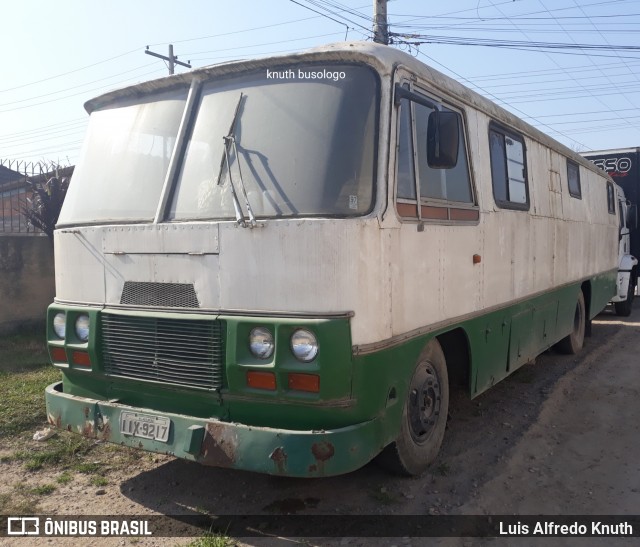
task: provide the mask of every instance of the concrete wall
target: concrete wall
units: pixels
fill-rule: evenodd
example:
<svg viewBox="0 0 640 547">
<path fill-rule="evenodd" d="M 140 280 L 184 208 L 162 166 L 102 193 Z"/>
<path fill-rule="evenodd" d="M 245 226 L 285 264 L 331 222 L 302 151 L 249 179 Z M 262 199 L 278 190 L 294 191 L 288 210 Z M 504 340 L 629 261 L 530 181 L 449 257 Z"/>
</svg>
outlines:
<svg viewBox="0 0 640 547">
<path fill-rule="evenodd" d="M 0 334 L 12 333 L 22 327 L 44 325 L 47 306 L 53 301 L 55 291 L 53 249 L 49 239 L 43 236 L 0 234 Z"/>
</svg>

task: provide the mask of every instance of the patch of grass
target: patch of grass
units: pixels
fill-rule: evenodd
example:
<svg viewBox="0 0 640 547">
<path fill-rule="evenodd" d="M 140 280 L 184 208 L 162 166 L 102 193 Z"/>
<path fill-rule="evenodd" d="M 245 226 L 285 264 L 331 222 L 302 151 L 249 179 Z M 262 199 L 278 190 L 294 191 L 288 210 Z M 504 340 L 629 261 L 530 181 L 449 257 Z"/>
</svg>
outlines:
<svg viewBox="0 0 640 547">
<path fill-rule="evenodd" d="M 14 492 L 10 493 L 0 494 L 0 514 L 9 515 L 21 515 L 38 514 L 38 500 L 32 496 L 25 496 Z"/>
<path fill-rule="evenodd" d="M 13 454 L 13 461 L 23 461 L 26 469 L 33 471 L 38 470 L 46 466 L 59 465 L 70 465 L 74 464 L 77 457 L 85 454 L 91 449 L 92 445 L 91 441 L 79 436 L 78 435 L 60 435 L 49 440 L 43 448 L 39 450 L 19 451 Z"/>
<path fill-rule="evenodd" d="M 56 482 L 63 485 L 70 483 L 73 479 L 73 475 L 68 471 L 64 471 L 56 478 Z"/>
<path fill-rule="evenodd" d="M 3 447 L 0 463 L 21 465 L 29 471 L 36 472 L 44 468 L 53 469 L 53 485 L 47 485 L 40 490 L 16 489 L 8 495 L 0 496 L 0 514 L 17 513 L 27 514 L 37 512 L 38 496 L 46 495 L 51 488 L 71 482 L 76 472 L 91 475 L 91 483 L 101 487 L 107 484 L 104 474 L 108 469 L 129 468 L 143 457 L 142 453 L 115 445 L 100 443 L 63 430 L 56 430 L 56 435 L 43 442 L 32 442 L 33 433 L 47 424 L 44 389 L 48 385 L 61 379 L 61 372 L 49 364 L 44 332 L 39 332 L 0 337 L 0 381 L 3 389 L 0 398 L 0 443 Z"/>
<path fill-rule="evenodd" d="M 94 486 L 102 487 L 106 486 L 110 483 L 109 482 L 105 477 L 101 476 L 94 476 L 90 478 L 90 483 Z"/>
<path fill-rule="evenodd" d="M 47 495 L 52 493 L 56 490 L 56 486 L 51 484 L 43 484 L 45 485 L 40 485 L 31 489 L 30 492 L 33 494 L 40 496 Z"/>
<path fill-rule="evenodd" d="M 185 547 L 228 547 L 234 545 L 232 539 L 225 535 L 221 534 L 206 532 L 202 537 L 195 540 L 187 544 Z"/>
<path fill-rule="evenodd" d="M 49 365 L 42 365 L 38 368 L 19 372 L 12 372 L 0 371 L 0 383 L 3 387 L 3 403 L 0 407 L 0 438 L 16 435 L 26 431 L 32 433 L 46 422 L 44 389 L 47 385 L 60 379 L 60 371 Z M 3 359 L 0 355 L 0 364 Z"/>
<path fill-rule="evenodd" d="M 12 496 L 8 493 L 2 493 L 4 494 L 0 494 L 0 513 L 1 513 L 7 514 L 8 512 L 4 510 L 6 509 L 5 508 L 11 501 Z"/>
<path fill-rule="evenodd" d="M 105 468 L 104 464 L 97 462 L 82 462 L 73 465 L 73 469 L 81 473 L 88 474 L 97 474 L 104 470 Z"/>
</svg>

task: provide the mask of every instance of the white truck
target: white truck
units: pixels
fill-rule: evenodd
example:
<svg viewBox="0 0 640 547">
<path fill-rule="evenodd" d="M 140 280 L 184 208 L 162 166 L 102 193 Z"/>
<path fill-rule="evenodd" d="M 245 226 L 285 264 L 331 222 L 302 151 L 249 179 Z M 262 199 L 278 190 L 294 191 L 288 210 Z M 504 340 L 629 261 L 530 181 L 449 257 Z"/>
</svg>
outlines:
<svg viewBox="0 0 640 547">
<path fill-rule="evenodd" d="M 636 208 L 626 199 L 624 191 L 617 183 L 615 187 L 617 200 L 619 204 L 620 224 L 619 247 L 619 266 L 617 284 L 617 294 L 612 299 L 616 314 L 620 316 L 630 316 L 632 309 L 633 301 L 637 284 L 638 272 L 638 259 L 631 254 L 630 245 L 630 226 L 636 225 Z"/>
</svg>

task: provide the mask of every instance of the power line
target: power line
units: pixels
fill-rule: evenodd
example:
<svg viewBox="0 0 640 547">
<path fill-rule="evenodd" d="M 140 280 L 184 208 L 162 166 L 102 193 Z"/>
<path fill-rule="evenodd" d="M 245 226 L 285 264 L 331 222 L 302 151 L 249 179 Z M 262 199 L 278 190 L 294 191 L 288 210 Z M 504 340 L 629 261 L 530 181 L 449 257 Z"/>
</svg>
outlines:
<svg viewBox="0 0 640 547">
<path fill-rule="evenodd" d="M 534 117 L 529 115 L 523 111 L 516 107 L 514 107 L 504 101 L 500 100 L 498 97 L 476 85 L 476 87 L 486 95 L 502 103 L 506 106 L 519 113 L 547 128 L 556 132 L 586 149 L 590 148 L 583 143 L 563 133 L 556 130 L 551 126 L 543 122 L 541 122 Z M 423 56 L 432 62 L 442 67 L 449 72 L 453 74 L 458 78 L 473 85 L 468 79 L 449 68 L 418 49 L 418 54 Z"/>
<path fill-rule="evenodd" d="M 595 62 L 592 58 L 588 57 L 589 62 L 593 65 L 595 69 L 599 71 L 602 76 L 610 83 L 608 84 L 617 90 L 631 106 L 636 106 L 632 102 L 622 90 L 622 87 L 620 86 L 607 75 Z M 540 4 L 551 15 L 552 19 L 554 16 L 548 9 L 542 0 L 538 0 Z M 630 126 L 632 125 L 627 118 L 623 118 L 616 114 L 616 116 Z M 593 95 L 604 106 L 608 106 L 600 100 L 601 95 Z M 583 89 L 587 89 L 587 87 L 580 83 L 576 79 L 571 76 Z M 563 25 L 559 22 L 555 22 L 560 28 L 564 29 Z M 567 36 L 571 39 L 571 37 L 567 32 Z M 591 90 L 588 90 L 591 95 Z M 608 41 L 604 40 L 608 43 Z"/>
<path fill-rule="evenodd" d="M 9 105 L 21 103 L 65 92 L 67 91 L 76 90 L 80 87 L 88 85 L 113 78 L 151 66 L 149 63 L 145 65 L 141 65 L 133 69 L 128 70 L 114 75 L 102 78 L 81 84 L 71 87 L 43 94 L 5 103 L 0 103 L 0 107 L 9 106 Z"/>
<path fill-rule="evenodd" d="M 369 34 L 371 33 L 371 28 L 354 21 L 346 16 L 342 15 L 342 10 L 337 10 L 326 7 L 328 3 L 324 0 L 303 0 L 308 3 L 317 7 L 324 10 L 335 17 L 339 17 L 345 21 L 353 25 L 355 31 L 355 27 L 359 27 Z"/>
<path fill-rule="evenodd" d="M 502 40 L 490 38 L 478 38 L 470 39 L 466 37 L 417 34 L 410 34 L 391 32 L 390 35 L 404 39 L 412 45 L 433 44 L 435 43 L 453 45 L 501 47 L 521 49 L 548 49 L 553 50 L 558 49 L 562 49 L 590 51 L 635 51 L 640 52 L 640 46 L 630 45 L 588 44 L 557 42 L 544 42 L 529 40 L 525 41 L 521 40 Z M 525 33 L 521 29 L 520 33 Z M 415 42 L 410 42 L 410 40 L 415 40 Z"/>
<path fill-rule="evenodd" d="M 29 134 L 38 133 L 46 131 L 50 128 L 58 127 L 76 124 L 81 123 L 86 123 L 86 117 L 81 118 L 76 119 L 40 127 L 35 129 L 12 133 L 10 134 L 0 135 L 0 140 L 5 139 L 22 136 L 22 135 Z"/>
<path fill-rule="evenodd" d="M 446 15 L 436 15 L 420 16 L 416 14 L 412 15 L 406 14 L 388 14 L 397 17 L 414 17 L 418 19 L 428 18 L 433 20 L 448 19 L 459 21 L 509 21 L 516 18 L 520 21 L 539 21 L 548 22 L 553 19 L 546 17 L 531 17 L 518 15 L 497 17 L 454 17 Z M 564 16 L 556 17 L 552 20 L 571 20 L 622 18 L 626 18 L 640 16 L 640 13 L 626 13 L 624 14 L 586 15 L 578 16 Z M 559 8 L 561 9 L 549 11 L 556 11 L 573 8 Z M 542 13 L 545 11 L 540 11 L 532 13 Z M 600 4 L 591 4 L 586 6 L 595 5 Z M 580 5 L 576 7 L 582 8 Z"/>
<path fill-rule="evenodd" d="M 473 76 L 474 80 L 488 81 L 495 80 L 510 80 L 516 77 L 520 79 L 524 76 L 529 75 L 533 77 L 543 76 L 568 72 L 583 72 L 592 70 L 592 65 L 579 65 L 579 66 L 548 69 L 532 70 L 519 71 L 504 73 L 493 74 Z M 606 68 L 610 68 L 615 69 L 623 66 L 623 63 L 608 63 Z M 638 59 L 637 63 L 640 63 L 640 59 Z"/>
<path fill-rule="evenodd" d="M 115 56 L 107 59 L 103 60 L 69 71 L 35 81 L 2 90 L 0 92 L 1 93 L 12 91 L 47 81 L 78 72 L 82 71 L 113 60 L 118 59 L 122 57 L 130 54 L 139 50 L 135 49 Z"/>
<path fill-rule="evenodd" d="M 316 10 L 295 0 L 291 0 L 289 1 L 317 14 L 333 21 L 341 25 L 345 26 L 347 30 L 356 30 L 357 32 L 356 26 L 362 28 L 370 35 L 371 30 L 358 23 L 356 23 L 343 16 L 339 13 L 326 8 L 320 3 L 313 0 L 305 0 L 310 4 L 320 9 L 324 9 L 327 13 L 324 13 Z M 348 22 L 355 26 L 349 27 Z"/>
<path fill-rule="evenodd" d="M 50 131 L 45 134 L 37 135 L 15 139 L 11 139 L 11 142 L 3 146 L 6 147 L 17 147 L 38 142 L 48 141 L 73 135 L 84 134 L 86 124 L 85 120 L 85 124 L 72 128 L 68 128 Z"/>
<path fill-rule="evenodd" d="M 118 86 L 125 83 L 130 82 L 133 80 L 137 80 L 141 77 L 157 73 L 157 69 L 146 73 L 140 74 L 138 76 L 121 81 L 108 86 L 102 86 L 95 88 L 78 92 L 53 99 L 16 107 L 10 109 L 0 110 L 0 113 L 5 113 L 34 107 L 43 105 L 77 96 L 95 92 L 98 91 L 108 89 L 113 89 L 114 86 Z"/>
<path fill-rule="evenodd" d="M 399 23 L 402 24 L 417 20 L 426 19 L 431 19 L 473 11 L 477 11 L 477 8 L 468 8 L 468 9 L 456 11 L 438 15 L 439 14 L 422 15 L 418 16 L 412 15 L 403 15 L 408 17 L 413 17 L 415 18 Z M 589 7 L 624 3 L 628 0 L 606 0 L 583 5 L 583 7 Z M 507 20 L 543 13 L 546 11 L 535 11 L 524 14 L 516 15 L 510 17 L 503 14 L 503 18 Z M 495 8 L 502 5 L 508 4 L 512 5 L 517 0 L 507 0 L 497 4 L 491 3 L 491 6 Z M 564 7 L 550 10 L 554 12 L 575 9 L 572 7 Z M 476 20 L 484 21 L 484 17 L 477 16 Z M 402 15 L 390 14 L 390 15 L 404 17 Z M 397 24 L 393 26 L 399 26 Z"/>
<path fill-rule="evenodd" d="M 195 55 L 199 55 L 209 53 L 215 53 L 227 51 L 234 51 L 242 49 L 249 49 L 255 47 L 259 47 L 299 41 L 331 36 L 335 36 L 340 33 L 330 33 L 312 36 L 282 40 L 272 42 L 256 44 L 244 46 L 235 47 L 226 49 L 218 49 L 205 51 L 195 52 L 189 52 L 185 54 L 191 56 Z"/>
</svg>

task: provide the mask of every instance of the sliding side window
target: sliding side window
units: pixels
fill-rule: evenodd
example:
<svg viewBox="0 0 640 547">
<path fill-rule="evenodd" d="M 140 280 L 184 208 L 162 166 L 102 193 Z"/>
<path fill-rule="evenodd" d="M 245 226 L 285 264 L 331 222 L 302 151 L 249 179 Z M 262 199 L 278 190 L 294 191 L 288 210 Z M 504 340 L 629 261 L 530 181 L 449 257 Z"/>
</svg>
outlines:
<svg viewBox="0 0 640 547">
<path fill-rule="evenodd" d="M 453 107 L 416 92 L 406 84 L 401 88 L 405 93 L 399 101 L 397 159 L 397 209 L 399 216 L 408 219 L 413 219 L 450 222 L 455 221 L 477 221 L 479 217 L 471 180 L 467 150 L 461 113 Z M 457 112 L 459 121 L 457 162 L 450 168 L 439 168 L 429 165 L 427 157 L 429 117 L 436 110 L 442 113 Z"/>
<path fill-rule="evenodd" d="M 581 199 L 581 189 L 579 171 L 579 165 L 573 161 L 567 160 L 567 168 L 568 186 L 569 192 L 572 197 Z"/>
<path fill-rule="evenodd" d="M 400 121 L 398 145 L 397 197 L 403 199 L 411 200 L 415 202 L 416 198 L 416 188 L 413 149 L 412 116 L 410 103 L 408 99 L 402 99 L 400 109 Z"/>
<path fill-rule="evenodd" d="M 615 193 L 613 184 L 611 182 L 607 182 L 607 198 L 608 212 L 611 214 L 615 214 Z"/>
<path fill-rule="evenodd" d="M 493 192 L 495 201 L 498 206 L 505 208 L 529 210 L 529 199 L 526 164 L 525 144 L 522 136 L 492 124 L 489 133 L 490 154 Z"/>
</svg>

